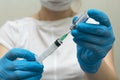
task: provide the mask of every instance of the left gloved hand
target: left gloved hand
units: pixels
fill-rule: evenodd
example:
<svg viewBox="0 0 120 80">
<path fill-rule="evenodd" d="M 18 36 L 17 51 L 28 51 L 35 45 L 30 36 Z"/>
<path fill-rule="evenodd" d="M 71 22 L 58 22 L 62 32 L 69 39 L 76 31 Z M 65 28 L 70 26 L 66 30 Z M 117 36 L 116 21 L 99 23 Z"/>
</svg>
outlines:
<svg viewBox="0 0 120 80">
<path fill-rule="evenodd" d="M 42 76 L 43 71 L 43 67 L 44 68 L 42 64 L 41 64 L 36 61 L 34 53 L 31 52 L 25 49 L 18 48 L 14 48 L 12 49 L 5 54 L 0 60 L 0 80 L 40 80 Z M 18 59 L 16 58 L 22 58 L 22 60 Z"/>
<path fill-rule="evenodd" d="M 84 71 L 88 73 L 96 73 L 98 70 L 101 64 L 102 60 L 107 54 L 112 47 L 113 43 L 115 39 L 109 19 L 106 14 L 100 11 L 93 9 L 89 10 L 88 13 L 89 17 L 90 17 L 99 22 L 99 24 L 82 23 L 78 23 L 80 24 L 76 25 L 76 29 L 72 30 L 71 34 L 73 35 L 74 39 L 73 39 L 74 41 L 77 45 L 77 55 L 78 61 L 80 65 L 83 70 Z M 73 20 L 75 20 L 74 18 Z"/>
</svg>

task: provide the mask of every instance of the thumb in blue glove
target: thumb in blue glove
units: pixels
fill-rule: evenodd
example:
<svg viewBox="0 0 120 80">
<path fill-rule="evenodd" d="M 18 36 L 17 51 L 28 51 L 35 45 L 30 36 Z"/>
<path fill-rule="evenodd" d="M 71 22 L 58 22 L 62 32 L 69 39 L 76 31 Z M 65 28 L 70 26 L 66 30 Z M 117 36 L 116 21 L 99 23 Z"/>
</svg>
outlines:
<svg viewBox="0 0 120 80">
<path fill-rule="evenodd" d="M 13 49 L 6 53 L 7 54 L 0 59 L 0 66 L 1 64 L 0 69 L 0 79 L 3 80 L 28 80 L 26 79 L 35 80 L 40 80 L 40 79 L 42 76 L 43 69 L 43 65 L 42 65 L 37 62 L 36 63 L 35 57 L 33 53 L 27 50 L 18 48 L 15 48 Z M 23 60 L 17 60 L 17 58 L 23 58 Z"/>
<path fill-rule="evenodd" d="M 92 9 L 87 11 L 89 12 L 88 13 L 89 17 L 90 17 L 99 22 L 99 24 L 82 23 L 78 23 L 80 24 L 76 25 L 76 29 L 72 30 L 71 34 L 73 35 L 74 39 L 73 39 L 74 41 L 77 45 L 77 55 L 78 61 L 80 65 L 83 70 L 84 71 L 90 73 L 96 73 L 98 70 L 101 64 L 102 60 L 107 54 L 112 47 L 113 43 L 115 39 L 112 29 L 112 27 L 109 20 L 108 16 L 104 13 L 98 10 Z M 75 17 L 73 20 L 74 20 L 77 18 Z"/>
</svg>

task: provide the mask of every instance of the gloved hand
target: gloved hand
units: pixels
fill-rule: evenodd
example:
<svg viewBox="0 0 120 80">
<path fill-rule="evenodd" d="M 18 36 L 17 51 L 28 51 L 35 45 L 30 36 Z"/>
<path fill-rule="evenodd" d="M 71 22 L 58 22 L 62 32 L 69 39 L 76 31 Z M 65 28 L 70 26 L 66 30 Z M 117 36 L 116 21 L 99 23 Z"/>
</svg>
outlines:
<svg viewBox="0 0 120 80">
<path fill-rule="evenodd" d="M 73 39 L 74 41 L 77 45 L 77 55 L 78 61 L 80 65 L 83 70 L 84 71 L 88 73 L 96 73 L 98 70 L 101 64 L 102 60 L 107 54 L 112 47 L 113 43 L 115 39 L 112 29 L 112 27 L 109 20 L 108 16 L 104 13 L 100 11 L 93 9 L 89 10 L 88 9 L 88 13 L 89 17 L 90 17 L 99 22 L 99 24 L 82 23 L 78 23 L 80 24 L 76 25 L 76 29 L 72 30 L 71 34 L 72 34 L 74 38 Z M 77 18 L 72 19 L 74 20 L 73 22 L 73 24 L 76 19 Z"/>
<path fill-rule="evenodd" d="M 35 56 L 32 52 L 31 52 L 27 50 L 18 48 L 15 48 L 11 50 L 4 55 L 6 56 L 3 56 L 0 60 L 0 80 L 40 80 L 40 79 L 42 76 L 43 69 L 43 65 L 42 65 L 37 62 L 36 63 Z M 22 60 L 18 59 L 16 58 L 22 58 Z"/>
</svg>

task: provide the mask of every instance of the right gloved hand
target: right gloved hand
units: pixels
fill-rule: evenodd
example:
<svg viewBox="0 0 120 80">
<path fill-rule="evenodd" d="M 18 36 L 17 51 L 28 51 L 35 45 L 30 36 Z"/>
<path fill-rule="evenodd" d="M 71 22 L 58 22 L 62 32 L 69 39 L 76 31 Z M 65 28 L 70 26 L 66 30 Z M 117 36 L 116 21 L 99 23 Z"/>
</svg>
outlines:
<svg viewBox="0 0 120 80">
<path fill-rule="evenodd" d="M 73 31 L 72 29 L 72 34 L 74 38 L 73 41 L 74 39 L 74 41 L 77 45 L 77 58 L 80 65 L 83 71 L 89 73 L 93 73 L 93 74 L 97 72 L 99 69 L 102 63 L 102 61 L 104 58 L 108 53 L 111 49 L 113 45 L 115 39 L 114 34 L 112 28 L 112 26 L 108 17 L 104 12 L 94 9 L 90 9 L 89 11 L 88 9 L 88 13 L 89 17 L 90 17 L 99 22 L 99 24 L 93 24 L 81 22 L 77 24 L 75 29 Z M 74 19 L 75 21 L 75 18 Z M 74 24 L 74 21 L 73 22 Z"/>
<path fill-rule="evenodd" d="M 15 48 L 6 53 L 6 55 L 1 58 L 0 61 L 0 80 L 40 80 L 40 79 L 42 76 L 43 69 L 43 65 L 42 65 L 37 62 L 36 63 L 35 56 L 32 52 L 31 52 L 27 50 L 18 48 Z M 22 60 L 18 60 L 17 58 L 23 58 Z"/>
</svg>

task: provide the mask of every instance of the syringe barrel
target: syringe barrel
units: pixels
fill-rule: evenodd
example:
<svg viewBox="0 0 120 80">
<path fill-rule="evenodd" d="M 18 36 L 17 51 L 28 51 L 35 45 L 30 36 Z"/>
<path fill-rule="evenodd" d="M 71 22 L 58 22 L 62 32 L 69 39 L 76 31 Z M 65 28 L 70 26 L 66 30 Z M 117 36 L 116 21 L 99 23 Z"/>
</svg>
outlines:
<svg viewBox="0 0 120 80">
<path fill-rule="evenodd" d="M 62 43 L 62 41 L 58 39 L 54 42 L 54 43 L 49 46 L 46 50 L 37 57 L 36 58 L 38 62 L 42 63 L 44 59 L 54 52 Z"/>
</svg>

